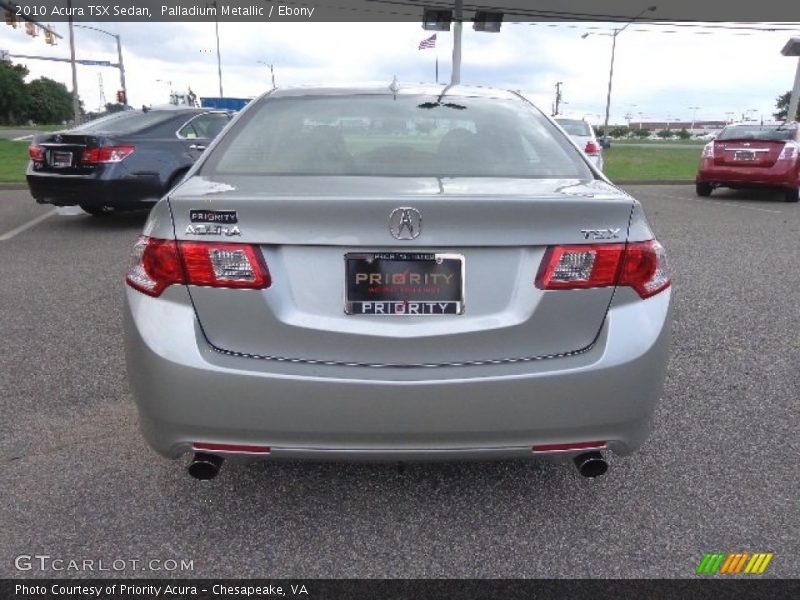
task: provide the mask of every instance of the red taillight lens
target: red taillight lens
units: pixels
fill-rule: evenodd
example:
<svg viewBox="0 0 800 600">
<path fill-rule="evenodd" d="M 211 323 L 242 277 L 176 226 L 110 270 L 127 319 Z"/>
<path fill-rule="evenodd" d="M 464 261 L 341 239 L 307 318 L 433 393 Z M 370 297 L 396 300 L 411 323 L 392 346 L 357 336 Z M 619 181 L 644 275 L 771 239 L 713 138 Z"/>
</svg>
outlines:
<svg viewBox="0 0 800 600">
<path fill-rule="evenodd" d="M 600 151 L 599 145 L 594 142 L 588 141 L 584 151 L 588 155 L 599 155 Z"/>
<path fill-rule="evenodd" d="M 194 285 L 219 287 L 259 289 L 269 287 L 271 280 L 267 267 L 260 252 L 254 246 L 242 244 L 234 244 L 195 242 L 179 242 L 179 247 L 187 273 L 188 283 Z"/>
<path fill-rule="evenodd" d="M 120 162 L 133 153 L 135 150 L 135 146 L 107 146 L 103 147 L 89 148 L 84 149 L 81 155 L 81 163 L 86 164 L 99 164 L 116 163 Z"/>
<path fill-rule="evenodd" d="M 626 248 L 623 266 L 620 276 L 619 285 L 632 287 L 643 299 L 654 295 L 667 288 L 671 283 L 667 273 L 666 253 L 662 245 L 656 239 L 645 242 L 631 243 Z"/>
<path fill-rule="evenodd" d="M 34 145 L 30 145 L 28 149 L 30 159 L 35 162 L 44 162 L 45 158 L 45 151 L 43 147 Z"/>
<path fill-rule="evenodd" d="M 535 280 L 536 287 L 545 290 L 557 290 L 594 288 L 618 285 L 632 287 L 643 299 L 652 296 L 671 285 L 666 273 L 666 258 L 663 246 L 655 240 L 626 244 L 588 244 L 548 247 Z"/>
<path fill-rule="evenodd" d="M 150 296 L 159 296 L 168 285 L 179 283 L 203 286 L 231 288 L 264 289 L 271 284 L 271 279 L 266 265 L 258 249 L 253 245 L 206 242 L 188 242 L 150 238 L 142 235 L 132 249 L 126 281 L 132 287 Z"/>
<path fill-rule="evenodd" d="M 615 285 L 622 256 L 625 248 L 624 244 L 587 244 L 549 247 L 545 253 L 542 263 L 536 278 L 536 286 L 542 289 L 570 289 L 603 287 Z"/>
</svg>

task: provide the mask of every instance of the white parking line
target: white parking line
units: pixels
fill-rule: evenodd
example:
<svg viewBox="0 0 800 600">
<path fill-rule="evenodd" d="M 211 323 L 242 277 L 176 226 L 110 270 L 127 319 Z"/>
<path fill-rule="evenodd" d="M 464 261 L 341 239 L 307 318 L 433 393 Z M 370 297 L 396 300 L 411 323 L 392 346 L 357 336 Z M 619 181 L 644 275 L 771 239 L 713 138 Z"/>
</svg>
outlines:
<svg viewBox="0 0 800 600">
<path fill-rule="evenodd" d="M 56 210 L 53 209 L 1 235 L 0 236 L 0 241 L 6 241 L 29 229 L 53 215 L 56 214 Z"/>
<path fill-rule="evenodd" d="M 32 134 L 29 135 L 21 136 L 20 137 L 12 138 L 12 141 L 18 142 L 25 141 L 29 140 L 33 138 Z"/>
</svg>

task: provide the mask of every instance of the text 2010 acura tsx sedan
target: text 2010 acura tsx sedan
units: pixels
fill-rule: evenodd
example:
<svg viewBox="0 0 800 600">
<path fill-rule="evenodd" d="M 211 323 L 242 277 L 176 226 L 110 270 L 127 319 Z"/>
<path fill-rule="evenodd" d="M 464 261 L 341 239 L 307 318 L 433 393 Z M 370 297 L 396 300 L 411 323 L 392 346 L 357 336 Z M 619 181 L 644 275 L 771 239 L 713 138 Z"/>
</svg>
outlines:
<svg viewBox="0 0 800 600">
<path fill-rule="evenodd" d="M 251 103 L 205 153 L 182 183 L 155 206 L 133 251 L 127 276 L 126 347 L 128 369 L 146 439 L 155 450 L 168 457 L 194 452 L 190 473 L 199 478 L 213 478 L 226 456 L 403 460 L 572 456 L 583 475 L 596 476 L 606 471 L 602 448 L 626 455 L 643 444 L 662 385 L 667 358 L 670 288 L 663 247 L 656 241 L 638 202 L 612 185 L 549 119 L 519 95 L 483 88 L 393 86 L 346 89 L 316 88 L 276 90 Z"/>
</svg>

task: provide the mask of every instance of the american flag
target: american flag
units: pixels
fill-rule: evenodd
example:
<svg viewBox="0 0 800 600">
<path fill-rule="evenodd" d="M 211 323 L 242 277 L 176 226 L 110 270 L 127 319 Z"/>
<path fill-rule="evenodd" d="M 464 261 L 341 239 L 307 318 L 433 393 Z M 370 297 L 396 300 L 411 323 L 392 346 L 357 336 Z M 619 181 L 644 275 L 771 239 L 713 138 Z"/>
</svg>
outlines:
<svg viewBox="0 0 800 600">
<path fill-rule="evenodd" d="M 433 34 L 432 36 L 420 42 L 418 48 L 419 50 L 431 48 L 435 48 L 436 44 L 437 34 Z"/>
</svg>

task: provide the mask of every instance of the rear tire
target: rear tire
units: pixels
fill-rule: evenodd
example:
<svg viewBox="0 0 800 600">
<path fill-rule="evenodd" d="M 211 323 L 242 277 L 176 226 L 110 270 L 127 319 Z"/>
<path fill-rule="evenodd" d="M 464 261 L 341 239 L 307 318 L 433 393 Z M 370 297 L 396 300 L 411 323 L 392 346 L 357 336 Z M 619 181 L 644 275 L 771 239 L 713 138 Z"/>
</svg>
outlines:
<svg viewBox="0 0 800 600">
<path fill-rule="evenodd" d="M 800 189 L 796 188 L 792 188 L 784 190 L 784 200 L 787 202 L 798 202 L 800 199 Z"/>
<path fill-rule="evenodd" d="M 105 206 L 92 205 L 88 205 L 80 204 L 80 208 L 85 212 L 93 216 L 98 217 L 109 217 L 114 214 L 115 210 L 111 207 Z"/>
<path fill-rule="evenodd" d="M 711 195 L 713 188 L 711 184 L 704 182 L 700 183 L 696 183 L 696 194 L 701 197 L 708 197 Z"/>
</svg>

